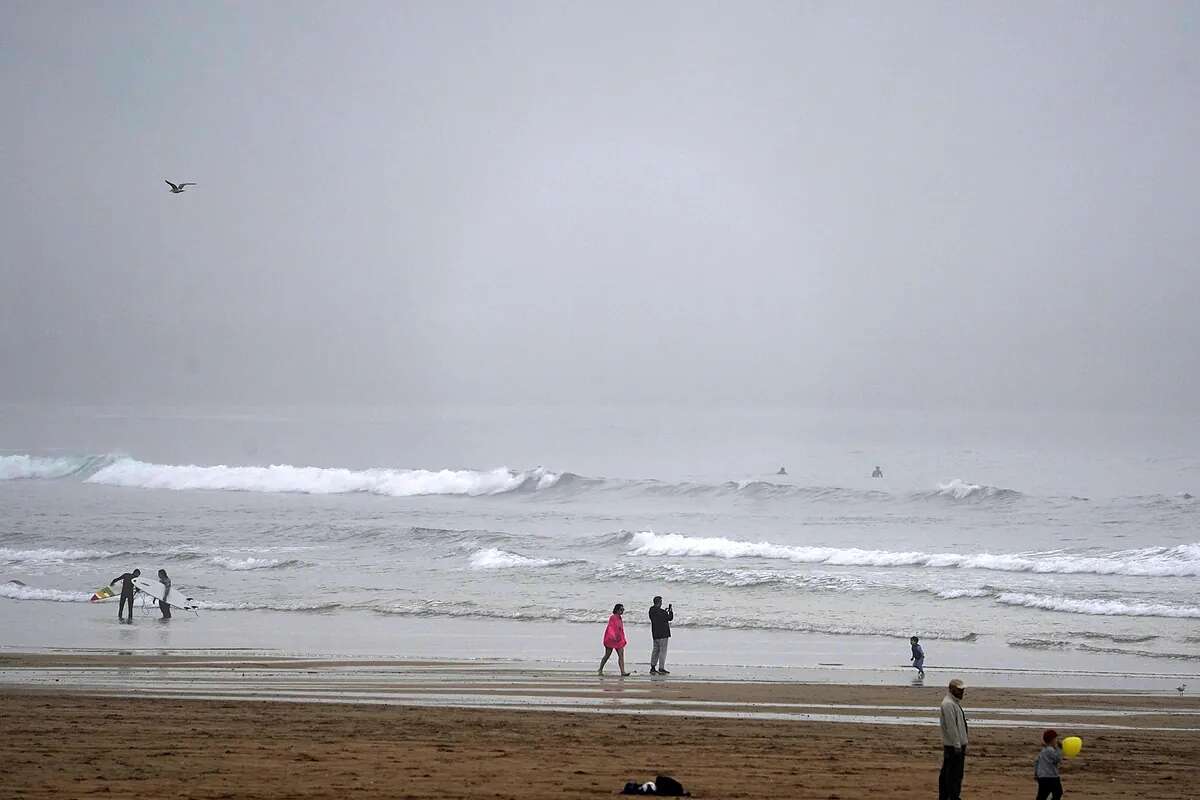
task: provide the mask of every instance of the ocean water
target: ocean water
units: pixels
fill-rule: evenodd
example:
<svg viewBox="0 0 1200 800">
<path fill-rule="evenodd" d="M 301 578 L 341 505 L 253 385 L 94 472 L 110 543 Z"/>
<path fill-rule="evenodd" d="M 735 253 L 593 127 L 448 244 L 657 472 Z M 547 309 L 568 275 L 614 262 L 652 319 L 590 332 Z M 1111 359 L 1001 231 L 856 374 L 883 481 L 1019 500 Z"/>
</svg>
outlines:
<svg viewBox="0 0 1200 800">
<path fill-rule="evenodd" d="M 204 610 L 171 622 L 171 636 L 212 646 L 278 646 L 279 630 L 293 631 L 305 650 L 410 654 L 403 631 L 419 631 L 424 653 L 456 650 L 469 638 L 477 655 L 587 660 L 614 602 L 627 604 L 630 636 L 646 639 L 645 608 L 656 593 L 675 605 L 675 663 L 905 665 L 909 635 L 921 636 L 932 663 L 1105 670 L 1171 675 L 1200 672 L 1200 444 L 1196 419 L 673 408 L 294 408 L 258 409 L 31 407 L 0 408 L 0 612 L 6 643 L 103 647 L 130 643 L 112 620 L 116 608 L 86 602 L 93 589 L 133 566 L 151 574 L 161 566 Z M 47 632 L 79 620 L 67 642 Z M 148 646 L 172 644 L 158 632 Z"/>
</svg>

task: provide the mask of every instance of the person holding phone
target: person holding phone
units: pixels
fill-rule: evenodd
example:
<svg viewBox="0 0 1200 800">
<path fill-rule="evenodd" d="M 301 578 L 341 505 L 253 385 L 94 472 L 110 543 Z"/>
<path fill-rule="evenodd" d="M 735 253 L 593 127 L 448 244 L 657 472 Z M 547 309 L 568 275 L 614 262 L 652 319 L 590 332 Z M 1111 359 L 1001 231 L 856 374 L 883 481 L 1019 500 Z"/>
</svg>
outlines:
<svg viewBox="0 0 1200 800">
<path fill-rule="evenodd" d="M 653 604 L 649 611 L 649 617 L 651 622 L 653 645 L 650 668 L 650 674 L 670 674 L 666 667 L 666 658 L 670 635 L 670 623 L 673 619 L 673 604 L 668 604 L 666 609 L 662 608 L 663 597 L 656 595 L 653 599 Z"/>
</svg>

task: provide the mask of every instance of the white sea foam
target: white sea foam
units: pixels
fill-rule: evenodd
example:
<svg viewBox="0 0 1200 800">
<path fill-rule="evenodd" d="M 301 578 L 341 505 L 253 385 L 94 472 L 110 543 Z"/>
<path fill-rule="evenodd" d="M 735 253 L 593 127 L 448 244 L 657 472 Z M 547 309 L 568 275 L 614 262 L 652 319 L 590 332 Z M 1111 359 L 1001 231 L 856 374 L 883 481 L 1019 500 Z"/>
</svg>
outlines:
<svg viewBox="0 0 1200 800">
<path fill-rule="evenodd" d="M 658 534 L 648 531 L 633 534 L 630 540 L 632 556 L 695 556 L 729 558 L 759 558 L 842 566 L 963 568 L 1008 572 L 1121 575 L 1156 577 L 1179 577 L 1200 576 L 1200 543 L 1122 551 L 1095 556 L 1033 553 L 993 554 L 928 553 L 916 551 L 889 551 L 846 548 L 788 546 L 766 542 L 749 542 L 717 537 L 694 537 L 678 534 Z"/>
<path fill-rule="evenodd" d="M 224 490 L 252 492 L 325 494 L 364 493 L 400 497 L 427 495 L 463 495 L 472 496 L 501 494 L 524 488 L 543 490 L 554 485 L 561 476 L 541 468 L 523 471 L 500 468 L 485 471 L 461 470 L 347 469 L 275 465 L 263 467 L 196 466 L 154 464 L 123 458 L 99 470 L 88 478 L 86 482 L 126 487 L 181 490 Z"/>
<path fill-rule="evenodd" d="M 225 556 L 211 556 L 209 562 L 229 570 L 239 571 L 260 570 L 299 565 L 301 562 L 295 559 L 279 559 L 248 557 L 242 559 Z"/>
<path fill-rule="evenodd" d="M 951 498 L 957 500 L 975 500 L 1000 497 L 1018 497 L 1020 493 L 1014 490 L 987 485 L 973 484 L 956 478 L 946 483 L 939 484 L 937 492 L 938 496 Z"/>
<path fill-rule="evenodd" d="M 472 554 L 469 560 L 472 569 L 500 569 L 522 567 L 540 567 L 553 566 L 560 562 L 553 560 L 531 558 L 493 547 L 480 550 Z"/>
<path fill-rule="evenodd" d="M 992 596 L 992 592 L 982 589 L 954 589 L 950 590 L 944 590 L 935 592 L 936 596 L 943 599 L 976 598 L 983 598 Z"/>
<path fill-rule="evenodd" d="M 107 551 L 84 549 L 63 549 L 43 548 L 28 550 L 22 550 L 6 548 L 0 548 L 0 562 L 15 564 L 51 564 L 69 561 L 77 561 L 107 559 L 122 554 Z"/>
<path fill-rule="evenodd" d="M 252 601 L 237 603 L 193 599 L 192 603 L 198 610 L 217 611 L 273 611 L 296 612 L 319 612 L 351 607 L 335 601 L 299 601 L 293 602 L 279 601 L 257 602 Z"/>
<path fill-rule="evenodd" d="M 64 602 L 88 602 L 90 598 L 90 593 L 64 591 L 62 590 L 33 587 L 11 582 L 0 584 L 0 597 L 17 600 L 30 600 Z"/>
<path fill-rule="evenodd" d="M 1104 616 L 1163 617 L 1174 618 L 1200 618 L 1200 607 L 1175 605 L 1126 600 L 1080 599 L 1035 594 L 1006 592 L 997 595 L 997 601 L 1003 604 L 1070 613 Z"/>
</svg>

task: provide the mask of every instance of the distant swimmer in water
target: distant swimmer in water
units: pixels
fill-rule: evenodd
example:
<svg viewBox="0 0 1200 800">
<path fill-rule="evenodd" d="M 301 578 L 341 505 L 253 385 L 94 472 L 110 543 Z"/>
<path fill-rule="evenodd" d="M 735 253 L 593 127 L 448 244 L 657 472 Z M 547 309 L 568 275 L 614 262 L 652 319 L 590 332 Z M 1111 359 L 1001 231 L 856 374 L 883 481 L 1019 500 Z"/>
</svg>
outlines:
<svg viewBox="0 0 1200 800">
<path fill-rule="evenodd" d="M 784 476 L 788 474 L 785 467 L 781 466 L 777 472 L 776 474 L 782 476 Z"/>
<path fill-rule="evenodd" d="M 880 467 L 881 466 L 876 465 L 873 472 L 871 476 L 873 478 L 884 478 L 883 472 Z"/>
</svg>

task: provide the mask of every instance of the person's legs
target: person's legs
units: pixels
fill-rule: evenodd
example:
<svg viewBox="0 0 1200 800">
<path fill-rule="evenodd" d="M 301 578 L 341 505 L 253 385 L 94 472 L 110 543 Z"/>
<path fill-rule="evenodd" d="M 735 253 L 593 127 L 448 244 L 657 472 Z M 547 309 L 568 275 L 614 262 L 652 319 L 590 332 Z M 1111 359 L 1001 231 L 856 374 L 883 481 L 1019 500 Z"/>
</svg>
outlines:
<svg viewBox="0 0 1200 800">
<path fill-rule="evenodd" d="M 654 639 L 653 642 L 652 653 L 650 663 L 650 669 L 652 673 L 656 672 L 662 653 L 661 639 Z"/>
<path fill-rule="evenodd" d="M 133 594 L 128 594 L 123 592 L 120 597 L 118 616 L 119 620 L 123 620 L 124 609 L 128 603 L 129 610 L 129 621 L 132 622 L 133 614 Z"/>
<path fill-rule="evenodd" d="M 951 792 L 951 800 L 961 800 L 961 791 L 965 768 L 966 747 L 961 753 L 955 754 L 954 769 L 952 776 L 952 780 L 949 788 Z"/>
<path fill-rule="evenodd" d="M 605 646 L 605 653 L 600 664 L 598 672 L 601 674 L 603 674 L 604 667 L 611 656 L 613 652 L 613 648 Z"/>
<path fill-rule="evenodd" d="M 1060 800 L 1063 793 L 1061 778 L 1038 778 L 1038 791 L 1036 800 Z"/>
<path fill-rule="evenodd" d="M 661 648 L 659 662 L 659 669 L 660 673 L 667 673 L 666 664 L 668 647 L 670 640 L 669 638 L 664 638 L 660 640 L 661 642 Z"/>
<path fill-rule="evenodd" d="M 949 790 L 951 767 L 951 762 L 955 757 L 953 748 L 944 746 L 943 749 L 943 762 L 939 775 L 939 800 L 953 800 L 953 796 Z"/>
<path fill-rule="evenodd" d="M 164 601 L 159 601 L 159 605 L 162 615 L 162 619 L 171 619 L 171 614 L 170 605 Z"/>
<path fill-rule="evenodd" d="M 943 763 L 939 776 L 939 800 L 960 800 L 961 786 L 963 778 L 965 762 L 965 751 L 959 754 L 953 747 L 943 746 Z"/>
<path fill-rule="evenodd" d="M 620 672 L 623 676 L 629 674 L 626 670 L 624 658 L 624 647 L 622 647 L 617 649 L 618 659 Z"/>
</svg>

